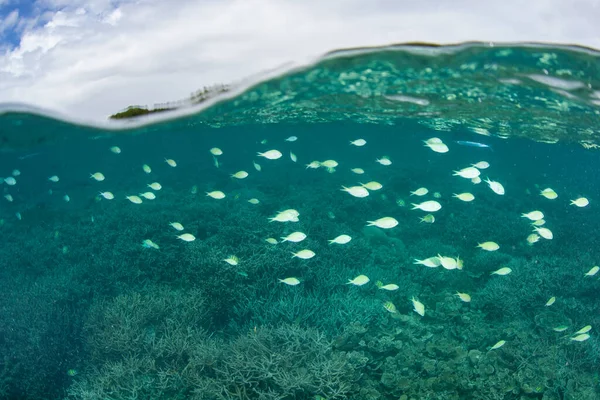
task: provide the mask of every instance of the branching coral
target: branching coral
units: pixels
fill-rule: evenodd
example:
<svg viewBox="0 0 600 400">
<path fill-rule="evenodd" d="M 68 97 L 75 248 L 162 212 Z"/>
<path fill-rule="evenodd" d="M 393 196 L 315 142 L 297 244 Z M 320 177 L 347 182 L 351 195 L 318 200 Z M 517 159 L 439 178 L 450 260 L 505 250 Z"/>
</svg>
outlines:
<svg viewBox="0 0 600 400">
<path fill-rule="evenodd" d="M 145 292 L 118 296 L 111 301 L 102 301 L 93 306 L 86 327 L 89 350 L 95 364 L 102 367 L 88 370 L 69 390 L 72 399 L 134 399 L 138 398 L 171 399 L 179 395 L 203 399 L 301 398 L 313 394 L 319 394 L 332 399 L 343 399 L 353 388 L 357 376 L 343 354 L 332 349 L 331 344 L 321 332 L 291 324 L 280 325 L 272 328 L 261 326 L 247 334 L 228 340 L 209 337 L 204 329 L 205 299 L 198 290 L 172 292 L 159 288 L 148 288 Z"/>
<path fill-rule="evenodd" d="M 259 328 L 245 336 L 241 336 L 222 348 L 221 358 L 211 366 L 200 364 L 206 376 L 205 385 L 213 390 L 196 390 L 196 399 L 220 399 L 304 398 L 318 394 L 327 398 L 336 399 L 346 398 L 352 390 L 357 377 L 344 355 L 333 351 L 330 344 L 323 335 L 313 329 L 306 329 L 291 325 L 284 325 L 273 328 Z"/>
</svg>

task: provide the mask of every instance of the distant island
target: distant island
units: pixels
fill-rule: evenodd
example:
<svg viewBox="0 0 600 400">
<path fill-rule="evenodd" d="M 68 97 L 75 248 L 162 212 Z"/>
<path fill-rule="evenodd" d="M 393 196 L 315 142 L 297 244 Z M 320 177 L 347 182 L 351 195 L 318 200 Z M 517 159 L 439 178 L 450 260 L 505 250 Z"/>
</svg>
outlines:
<svg viewBox="0 0 600 400">
<path fill-rule="evenodd" d="M 109 119 L 129 119 L 154 113 L 174 110 L 183 106 L 199 104 L 219 94 L 226 92 L 230 90 L 230 86 L 221 84 L 203 88 L 192 93 L 189 98 L 180 101 L 156 104 L 151 108 L 145 105 L 132 105 L 119 112 L 109 116 Z"/>
</svg>

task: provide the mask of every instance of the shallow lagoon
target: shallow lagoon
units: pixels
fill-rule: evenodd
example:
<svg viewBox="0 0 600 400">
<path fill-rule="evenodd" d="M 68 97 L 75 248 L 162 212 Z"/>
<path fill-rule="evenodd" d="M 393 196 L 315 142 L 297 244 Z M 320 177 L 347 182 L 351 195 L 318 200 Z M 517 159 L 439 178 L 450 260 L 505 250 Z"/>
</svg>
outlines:
<svg viewBox="0 0 600 400">
<path fill-rule="evenodd" d="M 381 399 L 596 399 L 599 395 L 599 275 L 585 276 L 598 262 L 598 149 L 598 55 L 579 48 L 469 46 L 445 48 L 414 47 L 334 54 L 315 64 L 257 84 L 199 113 L 115 132 L 21 112 L 0 114 L 4 152 L 0 160 L 0 176 L 8 178 L 17 168 L 16 185 L 4 184 L 0 212 L 1 262 L 0 389 L 6 398 L 137 399 Z M 481 161 L 490 162 L 480 175 L 502 183 L 507 193 L 498 196 L 486 185 L 451 175 L 455 171 Z M 554 238 L 527 243 L 533 227 L 521 213 L 540 210 Z M 463 269 L 428 268 L 413 261 L 440 255 L 462 259 Z M 411 204 L 434 199 L 442 205 L 432 224 L 419 221 L 428 213 L 412 209 Z M 339 189 L 373 180 L 384 187 L 358 199 Z M 135 205 L 125 197 L 147 192 L 152 181 L 162 185 L 155 198 Z M 269 222 L 280 210 L 297 209 L 299 222 Z M 389 216 L 399 221 L 392 230 L 366 226 L 367 221 Z M 423 140 L 438 136 L 450 150 L 438 154 L 423 145 Z M 308 236 L 300 243 L 267 243 L 298 230 Z M 339 165 L 333 170 L 306 168 L 307 163 L 334 159 Z M 490 253 L 476 247 L 484 241 L 495 241 L 501 248 Z M 363 286 L 348 285 L 347 281 L 364 273 L 371 281 Z M 574 333 L 591 324 L 587 341 L 573 341 Z M 298 250 L 311 249 L 316 256 L 306 260 L 291 257 Z M 283 155 L 274 161 L 256 155 L 273 148 Z M 343 233 L 353 238 L 344 246 L 327 242 Z M 491 149 L 459 145 L 456 140 L 486 143 Z M 582 195 L 591 203 L 582 209 L 569 203 Z M 463 203 L 452 194 L 470 192 L 476 200 Z M 425 305 L 424 317 L 413 311 L 413 297 Z M 549 186 L 559 197 L 550 201 L 539 194 Z M 204 193 L 220 189 L 227 197 L 217 201 Z M 289 287 L 278 280 L 295 276 L 302 283 Z M 430 190 L 423 198 L 409 195 L 421 186 Z M 506 266 L 513 271 L 504 277 L 490 273 Z M 380 290 L 377 283 L 399 285 L 396 291 Z M 189 243 L 176 238 L 185 231 L 196 238 Z M 348 144 L 359 137 L 368 141 L 362 148 Z M 246 179 L 231 179 L 240 169 L 250 173 Z M 216 168 L 212 147 L 223 149 Z M 393 162 L 388 167 L 375 162 L 384 155 Z M 462 302 L 456 293 L 469 293 L 472 302 Z M 107 179 L 99 182 L 89 176 L 101 171 Z M 179 221 L 185 229 L 179 233 L 168 224 Z M 222 261 L 233 255 L 239 258 L 238 266 Z M 98 196 L 107 190 L 115 195 L 112 201 Z M 142 246 L 148 238 L 160 249 Z M 366 171 L 362 176 L 350 171 L 358 167 Z M 396 313 L 383 307 L 392 301 Z M 164 158 L 176 160 L 174 169 Z M 490 351 L 502 339 L 506 344 Z"/>
</svg>

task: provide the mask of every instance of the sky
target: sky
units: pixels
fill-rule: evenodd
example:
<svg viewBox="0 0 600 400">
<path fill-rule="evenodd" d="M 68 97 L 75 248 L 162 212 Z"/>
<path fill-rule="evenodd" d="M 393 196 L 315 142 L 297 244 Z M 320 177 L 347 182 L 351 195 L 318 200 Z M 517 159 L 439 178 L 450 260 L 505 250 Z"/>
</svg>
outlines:
<svg viewBox="0 0 600 400">
<path fill-rule="evenodd" d="M 215 84 L 237 82 L 247 77 L 291 63 L 306 63 L 328 51 L 340 48 L 381 45 L 410 41 L 453 43 L 470 40 L 502 42 L 536 41 L 578 44 L 600 49 L 600 0 L 494 0 L 488 1 L 470 0 L 191 0 L 0 0 L 0 102 L 22 102 L 81 118 L 99 121 L 129 105 L 150 105 L 184 98 L 197 89 Z"/>
</svg>

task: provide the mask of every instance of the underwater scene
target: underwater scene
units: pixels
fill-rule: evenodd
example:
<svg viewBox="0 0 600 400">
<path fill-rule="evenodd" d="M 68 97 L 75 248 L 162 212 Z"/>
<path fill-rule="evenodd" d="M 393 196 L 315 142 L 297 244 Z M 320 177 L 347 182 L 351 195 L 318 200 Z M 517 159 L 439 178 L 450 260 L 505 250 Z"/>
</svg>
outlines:
<svg viewBox="0 0 600 400">
<path fill-rule="evenodd" d="M 86 124 L 14 104 L 0 109 L 0 399 L 182 399 L 205 400 L 244 399 L 545 400 L 600 400 L 600 126 L 600 53 L 584 48 L 535 44 L 503 45 L 472 43 L 454 46 L 409 45 L 333 52 L 314 62 L 245 85 L 186 112 L 110 124 Z"/>
</svg>

